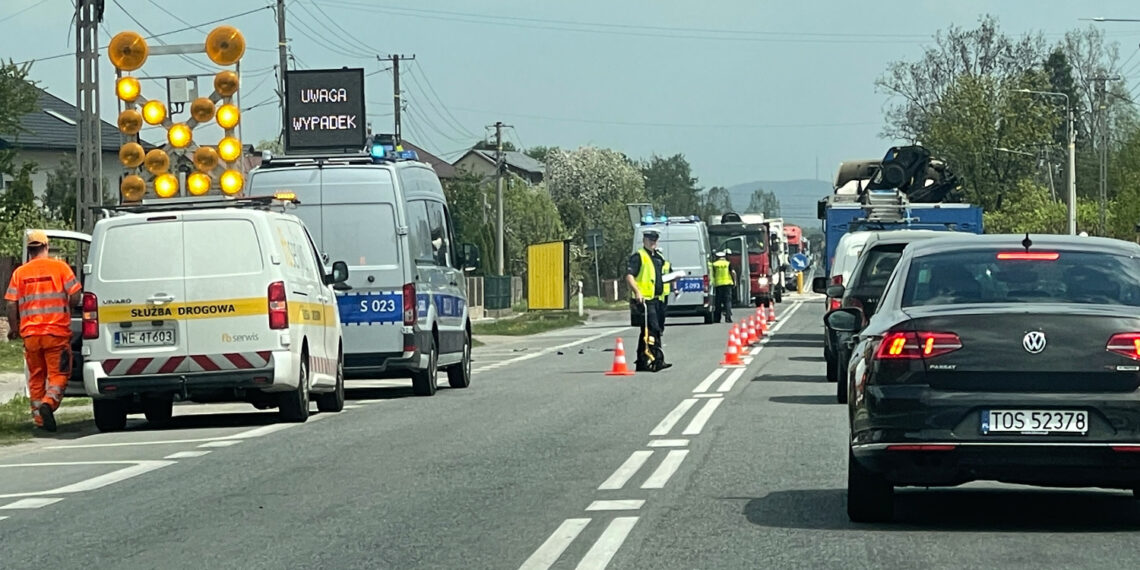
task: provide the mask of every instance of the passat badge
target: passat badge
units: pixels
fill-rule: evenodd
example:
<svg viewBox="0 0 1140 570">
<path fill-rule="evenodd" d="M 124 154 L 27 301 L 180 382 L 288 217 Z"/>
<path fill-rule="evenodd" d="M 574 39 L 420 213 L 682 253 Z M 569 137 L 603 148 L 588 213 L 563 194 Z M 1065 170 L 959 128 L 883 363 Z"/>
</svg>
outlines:
<svg viewBox="0 0 1140 570">
<path fill-rule="evenodd" d="M 1046 338 L 1044 333 L 1040 331 L 1031 331 L 1026 333 L 1022 341 L 1024 349 L 1031 354 L 1040 354 L 1045 348 L 1047 343 Z"/>
</svg>

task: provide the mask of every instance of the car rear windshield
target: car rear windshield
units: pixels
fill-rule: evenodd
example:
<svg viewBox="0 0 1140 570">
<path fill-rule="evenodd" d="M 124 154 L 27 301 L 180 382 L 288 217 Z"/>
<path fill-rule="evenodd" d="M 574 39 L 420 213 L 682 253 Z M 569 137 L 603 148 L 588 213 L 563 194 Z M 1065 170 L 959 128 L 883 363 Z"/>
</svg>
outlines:
<svg viewBox="0 0 1140 570">
<path fill-rule="evenodd" d="M 262 252 L 255 227 L 249 220 L 239 219 L 227 220 L 191 220 L 184 223 L 185 261 L 185 271 L 188 279 L 212 277 L 251 275 L 261 274 L 263 267 Z M 212 247 L 202 247 L 202 244 L 213 244 L 221 247 L 221 251 Z"/>
<path fill-rule="evenodd" d="M 914 259 L 909 270 L 902 300 L 902 306 L 913 306 L 980 303 L 1068 303 L 1140 306 L 1140 263 L 1136 258 L 1099 252 L 1035 251 L 1029 256 L 1023 251 L 976 250 L 927 255 Z"/>
<path fill-rule="evenodd" d="M 182 224 L 177 222 L 154 222 L 110 226 L 103 236 L 97 267 L 100 280 L 105 282 L 118 281 L 152 280 L 182 278 L 184 269 Z M 212 247 L 204 247 L 210 252 L 217 251 Z M 212 240 L 206 244 L 214 245 Z"/>
<path fill-rule="evenodd" d="M 851 285 L 860 289 L 874 289 L 880 291 L 884 289 L 891 274 L 898 262 L 906 244 L 884 244 L 873 248 L 865 253 L 865 259 L 855 282 Z"/>
<path fill-rule="evenodd" d="M 701 255 L 700 249 L 697 241 L 691 240 L 686 240 L 682 241 L 663 241 L 658 244 L 665 259 L 669 261 L 672 266 L 701 266 L 705 261 Z"/>
</svg>

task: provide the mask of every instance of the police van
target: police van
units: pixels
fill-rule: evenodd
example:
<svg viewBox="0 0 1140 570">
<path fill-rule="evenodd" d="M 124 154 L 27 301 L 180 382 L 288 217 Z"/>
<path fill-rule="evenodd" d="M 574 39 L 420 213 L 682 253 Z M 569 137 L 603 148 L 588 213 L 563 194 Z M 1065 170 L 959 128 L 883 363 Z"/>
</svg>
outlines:
<svg viewBox="0 0 1140 570">
<path fill-rule="evenodd" d="M 706 224 L 697 217 L 655 217 L 650 212 L 641 219 L 633 237 L 633 252 L 642 248 L 642 232 L 651 228 L 659 232 L 658 248 L 666 261 L 670 262 L 670 272 L 683 271 L 685 275 L 669 284 L 674 294 L 669 295 L 666 307 L 666 316 L 702 316 L 706 325 L 713 322 L 713 303 L 709 262 L 710 258 L 708 230 Z"/>
<path fill-rule="evenodd" d="M 458 245 L 451 214 L 440 182 L 431 166 L 419 160 L 413 151 L 403 151 L 378 143 L 367 153 L 348 155 L 263 157 L 262 164 L 251 173 L 251 193 L 294 192 L 300 201 L 296 213 L 311 231 L 319 251 L 348 262 L 351 277 L 335 289 L 344 341 L 345 374 L 348 379 L 411 378 L 415 395 L 430 396 L 437 392 L 439 370 L 445 371 L 451 388 L 467 388 L 471 380 L 471 325 L 468 312 L 465 272 L 478 268 L 479 251 L 473 244 Z"/>
<path fill-rule="evenodd" d="M 346 263 L 337 261 L 327 271 L 302 221 L 284 210 L 293 197 L 281 196 L 279 200 L 270 197 L 188 201 L 176 200 L 116 208 L 114 214 L 95 223 L 87 264 L 83 268 L 85 290 L 82 298 L 83 376 L 86 392 L 92 396 L 96 426 L 102 431 L 122 430 L 130 413 L 142 412 L 151 423 L 170 419 L 174 401 L 216 402 L 247 401 L 261 409 L 277 407 L 282 420 L 304 422 L 309 416 L 311 394 L 321 412 L 339 412 L 344 408 L 343 345 L 332 286 L 348 279 Z"/>
</svg>

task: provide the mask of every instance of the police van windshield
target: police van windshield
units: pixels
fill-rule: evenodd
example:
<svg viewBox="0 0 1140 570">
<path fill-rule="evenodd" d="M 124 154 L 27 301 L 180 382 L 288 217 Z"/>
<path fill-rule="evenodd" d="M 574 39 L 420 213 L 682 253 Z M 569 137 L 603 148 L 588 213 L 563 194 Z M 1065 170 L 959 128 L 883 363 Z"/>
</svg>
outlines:
<svg viewBox="0 0 1140 570">
<path fill-rule="evenodd" d="M 253 194 L 270 194 L 277 191 L 294 191 L 301 204 L 292 212 L 302 220 L 312 235 L 318 249 L 329 256 L 329 260 L 343 260 L 351 266 L 396 266 L 399 262 L 399 251 L 396 245 L 395 191 L 390 170 L 372 167 L 335 166 L 322 168 L 294 168 L 258 171 L 252 178 Z"/>
<path fill-rule="evenodd" d="M 687 265 L 698 266 L 703 265 L 704 261 L 699 248 L 698 242 L 694 240 L 680 240 L 676 241 L 665 241 L 658 243 L 664 257 L 674 266 Z"/>
</svg>

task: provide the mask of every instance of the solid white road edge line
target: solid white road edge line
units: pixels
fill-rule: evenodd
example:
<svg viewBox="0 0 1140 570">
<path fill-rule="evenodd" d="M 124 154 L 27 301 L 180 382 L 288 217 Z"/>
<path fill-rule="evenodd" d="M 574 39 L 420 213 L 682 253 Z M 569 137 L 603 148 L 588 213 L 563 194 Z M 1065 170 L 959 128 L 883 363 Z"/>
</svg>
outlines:
<svg viewBox="0 0 1140 570">
<path fill-rule="evenodd" d="M 710 373 L 704 380 L 693 389 L 694 394 L 707 391 L 711 385 L 727 370 L 723 368 L 717 368 Z"/>
<path fill-rule="evenodd" d="M 696 404 L 698 400 L 690 398 L 682 401 L 650 432 L 650 436 L 660 436 L 667 435 L 685 414 Z"/>
<path fill-rule="evenodd" d="M 686 447 L 689 443 L 689 439 L 660 439 L 658 440 L 652 440 L 646 445 L 649 447 Z"/>
<path fill-rule="evenodd" d="M 592 519 L 588 518 L 575 518 L 565 520 L 552 534 L 521 566 L 519 570 L 546 570 L 555 564 L 566 549 L 577 537 Z"/>
<path fill-rule="evenodd" d="M 33 509 L 40 508 L 62 501 L 64 498 L 26 498 L 6 505 L 0 506 L 0 509 L 6 510 L 23 509 Z"/>
<path fill-rule="evenodd" d="M 207 442 L 202 444 L 197 447 L 201 448 L 216 448 L 227 447 L 235 445 L 242 443 L 242 440 L 224 440 L 220 441 Z"/>
<path fill-rule="evenodd" d="M 212 452 L 205 450 L 203 451 L 185 451 L 177 452 L 166 456 L 163 458 L 168 460 L 201 457 Z"/>
<path fill-rule="evenodd" d="M 646 500 L 636 499 L 630 500 L 597 500 L 592 502 L 586 509 L 586 511 L 604 511 L 627 510 L 636 510 L 641 508 L 644 504 Z"/>
<path fill-rule="evenodd" d="M 654 451 L 640 450 L 632 453 L 630 457 L 604 482 L 598 488 L 598 490 L 617 490 L 623 488 L 626 483 L 633 477 L 653 454 Z"/>
<path fill-rule="evenodd" d="M 641 487 L 643 489 L 662 489 L 668 481 L 679 468 L 681 464 L 690 451 L 687 448 L 682 450 L 670 450 L 666 457 L 658 467 L 644 483 Z"/>
<path fill-rule="evenodd" d="M 94 448 L 125 447 L 147 445 L 164 445 L 231 440 L 240 440 L 259 437 L 300 425 L 295 423 L 280 423 L 267 425 L 230 435 L 205 438 L 127 442 L 99 443 L 47 446 L 43 449 L 77 449 Z M 320 416 L 313 416 L 312 420 Z"/>
<path fill-rule="evenodd" d="M 629 535 L 637 521 L 639 517 L 618 517 L 613 520 L 583 558 L 576 568 L 583 570 L 596 570 L 605 568 Z"/>
<path fill-rule="evenodd" d="M 721 393 L 729 392 L 734 386 L 737 381 L 741 378 L 745 371 L 745 369 L 738 369 L 733 371 L 723 383 L 720 386 L 717 391 Z"/>
<path fill-rule="evenodd" d="M 705 425 L 717 408 L 725 399 L 710 399 L 705 401 L 704 405 L 697 413 L 682 433 L 682 435 L 699 435 Z"/>
<path fill-rule="evenodd" d="M 161 460 L 139 460 L 137 461 L 100 461 L 62 462 L 0 465 L 0 468 L 25 467 L 41 467 L 87 465 L 114 465 L 127 464 L 131 466 L 69 485 L 50 490 L 44 491 L 4 494 L 0 495 L 0 499 L 76 493 L 94 490 L 124 480 L 176 463 L 175 461 Z"/>
<path fill-rule="evenodd" d="M 601 333 L 573 341 L 569 343 L 547 348 L 537 352 L 498 362 L 483 368 L 475 369 L 471 372 L 478 373 L 492 366 L 497 367 L 504 366 L 532 359 L 563 349 L 575 346 L 613 335 L 623 332 L 632 327 L 619 327 L 608 329 Z"/>
</svg>

